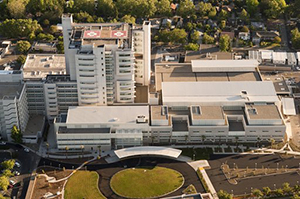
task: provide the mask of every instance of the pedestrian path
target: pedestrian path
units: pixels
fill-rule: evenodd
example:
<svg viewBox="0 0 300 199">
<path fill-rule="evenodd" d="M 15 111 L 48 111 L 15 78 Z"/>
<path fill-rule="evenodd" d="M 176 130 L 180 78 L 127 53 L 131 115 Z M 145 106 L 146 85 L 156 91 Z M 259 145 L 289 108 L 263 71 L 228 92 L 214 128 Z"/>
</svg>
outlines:
<svg viewBox="0 0 300 199">
<path fill-rule="evenodd" d="M 203 177 L 203 178 L 207 185 L 214 199 L 218 199 L 218 196 L 216 191 L 210 180 L 210 179 L 207 174 L 204 168 L 200 167 L 199 169 Z"/>
</svg>

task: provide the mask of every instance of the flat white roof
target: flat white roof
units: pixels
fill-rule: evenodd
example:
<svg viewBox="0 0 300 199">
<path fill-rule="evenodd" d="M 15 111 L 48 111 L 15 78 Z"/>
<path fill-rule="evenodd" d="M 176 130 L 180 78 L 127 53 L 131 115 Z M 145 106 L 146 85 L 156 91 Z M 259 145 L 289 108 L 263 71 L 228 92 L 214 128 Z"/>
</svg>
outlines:
<svg viewBox="0 0 300 199">
<path fill-rule="evenodd" d="M 261 52 L 261 57 L 262 59 L 271 60 L 273 59 L 273 50 L 259 50 L 260 54 Z"/>
<path fill-rule="evenodd" d="M 192 71 L 195 72 L 210 72 L 214 71 L 217 72 L 222 72 L 241 71 L 255 71 L 255 69 L 258 65 L 259 64 L 257 60 L 249 59 L 247 60 L 193 60 L 191 61 L 192 67 Z"/>
<path fill-rule="evenodd" d="M 148 155 L 159 156 L 165 156 L 173 158 L 178 158 L 182 151 L 177 149 L 165 147 L 151 146 L 142 146 L 140 147 L 133 147 L 116 150 L 114 152 L 117 156 L 120 159 L 129 157 L 134 156 Z"/>
<path fill-rule="evenodd" d="M 108 124 L 106 123 L 127 124 L 136 123 L 137 116 L 144 115 L 149 120 L 149 106 L 78 106 L 76 107 L 69 107 L 67 117 L 66 124 L 96 124 L 103 123 Z"/>
<path fill-rule="evenodd" d="M 284 61 L 287 59 L 287 53 L 285 52 L 273 52 L 273 60 Z"/>
<path fill-rule="evenodd" d="M 24 79 L 39 79 L 44 78 L 49 74 L 66 74 L 65 56 L 62 54 L 29 54 L 27 57 L 26 61 L 22 69 L 23 71 L 23 75 Z"/>
<path fill-rule="evenodd" d="M 295 105 L 294 100 L 293 98 L 282 98 L 283 108 L 283 113 L 286 115 L 296 115 Z"/>
<path fill-rule="evenodd" d="M 162 82 L 162 88 L 163 104 L 172 103 L 179 102 L 177 103 L 192 102 L 198 104 L 202 102 L 232 102 L 236 101 L 245 102 L 274 102 L 279 101 L 272 81 L 252 81 L 236 82 L 220 81 L 218 82 Z M 243 98 L 241 95 L 242 90 L 247 92 L 247 98 Z"/>
</svg>

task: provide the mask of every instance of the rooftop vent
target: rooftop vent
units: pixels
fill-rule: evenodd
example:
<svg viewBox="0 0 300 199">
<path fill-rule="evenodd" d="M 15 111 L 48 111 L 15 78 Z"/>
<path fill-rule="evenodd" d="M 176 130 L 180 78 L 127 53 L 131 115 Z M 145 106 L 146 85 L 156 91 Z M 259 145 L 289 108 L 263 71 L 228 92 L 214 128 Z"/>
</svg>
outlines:
<svg viewBox="0 0 300 199">
<path fill-rule="evenodd" d="M 201 111 L 199 106 L 192 106 L 192 113 L 196 115 L 201 115 Z"/>
<path fill-rule="evenodd" d="M 247 94 L 248 94 L 246 90 L 242 90 L 241 93 L 241 97 L 245 99 L 246 97 L 247 99 Z"/>
<path fill-rule="evenodd" d="M 166 115 L 168 114 L 167 106 L 162 106 L 161 109 L 161 115 L 165 116 Z"/>
<path fill-rule="evenodd" d="M 145 115 L 138 115 L 136 121 L 138 123 L 146 123 L 147 122 L 146 117 Z"/>
<path fill-rule="evenodd" d="M 257 115 L 258 114 L 256 109 L 254 108 L 250 108 L 249 107 L 248 112 L 253 115 Z"/>
</svg>

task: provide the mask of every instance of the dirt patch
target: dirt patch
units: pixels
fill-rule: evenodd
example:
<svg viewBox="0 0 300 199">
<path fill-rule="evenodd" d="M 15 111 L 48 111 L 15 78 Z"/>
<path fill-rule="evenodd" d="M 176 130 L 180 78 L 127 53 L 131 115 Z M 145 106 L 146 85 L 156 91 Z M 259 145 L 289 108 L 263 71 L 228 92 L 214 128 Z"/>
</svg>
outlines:
<svg viewBox="0 0 300 199">
<path fill-rule="evenodd" d="M 43 198 L 43 196 L 47 193 L 57 194 L 57 192 L 61 192 L 62 190 L 63 185 L 65 181 L 63 181 L 56 183 L 49 183 L 47 182 L 45 177 L 41 176 L 37 176 L 36 183 L 34 188 L 34 192 L 33 193 L 32 198 L 37 198 L 35 199 Z M 59 196 L 53 197 L 56 199 L 62 199 L 61 195 L 57 195 Z"/>
<path fill-rule="evenodd" d="M 65 170 L 52 167 L 46 166 L 44 167 L 40 167 L 37 169 L 37 173 L 42 174 L 46 174 L 50 177 L 55 177 L 57 181 L 58 180 L 64 178 L 68 176 L 72 173 L 72 170 Z"/>
</svg>

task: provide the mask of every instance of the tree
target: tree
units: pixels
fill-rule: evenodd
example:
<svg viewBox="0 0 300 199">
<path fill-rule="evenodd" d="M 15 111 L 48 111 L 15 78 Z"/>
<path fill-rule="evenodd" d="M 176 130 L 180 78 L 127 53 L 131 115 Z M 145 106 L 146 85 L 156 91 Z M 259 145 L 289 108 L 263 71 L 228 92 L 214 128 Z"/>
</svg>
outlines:
<svg viewBox="0 0 300 199">
<path fill-rule="evenodd" d="M 239 18 L 240 16 L 240 19 L 246 23 L 249 21 L 249 15 L 245 9 L 244 8 L 241 12 Z"/>
<path fill-rule="evenodd" d="M 93 0 L 74 0 L 74 4 L 72 10 L 75 13 L 82 12 L 86 12 L 91 15 L 95 14 L 94 13 L 95 7 L 95 1 Z"/>
<path fill-rule="evenodd" d="M 299 28 L 296 28 L 292 30 L 291 33 L 292 37 L 291 41 L 292 39 L 292 44 L 294 48 L 299 49 L 300 49 L 300 33 L 298 29 Z"/>
<path fill-rule="evenodd" d="M 191 33 L 190 38 L 191 36 L 192 43 L 198 43 L 200 35 L 200 32 L 198 31 L 193 31 L 193 33 Z"/>
<path fill-rule="evenodd" d="M 284 193 L 288 195 L 291 194 L 292 190 L 292 188 L 291 188 L 289 183 L 285 182 L 287 183 L 284 183 L 282 184 L 283 190 Z"/>
<path fill-rule="evenodd" d="M 178 8 L 177 9 L 177 14 L 182 17 L 185 18 L 194 14 L 195 10 L 195 7 L 192 1 L 188 0 L 181 0 Z"/>
<path fill-rule="evenodd" d="M 27 5 L 26 7 L 27 11 L 36 16 L 37 17 L 41 17 L 41 16 L 45 19 L 52 20 L 56 20 L 60 18 L 64 10 L 65 0 L 29 0 Z"/>
<path fill-rule="evenodd" d="M 197 51 L 199 50 L 199 45 L 194 43 L 190 43 L 186 45 L 185 44 L 185 48 L 186 50 Z"/>
<path fill-rule="evenodd" d="M 129 15 L 126 15 L 122 17 L 120 21 L 123 22 L 130 23 L 134 25 L 135 24 L 135 20 L 136 20 L 133 16 Z"/>
<path fill-rule="evenodd" d="M 182 44 L 186 43 L 186 39 L 187 35 L 186 31 L 184 29 L 180 29 L 176 28 L 171 31 L 170 32 L 170 42 L 174 43 L 178 43 Z"/>
<path fill-rule="evenodd" d="M 214 19 L 217 13 L 216 9 L 213 7 L 208 14 L 208 16 L 210 19 Z"/>
<path fill-rule="evenodd" d="M 17 62 L 22 65 L 24 64 L 26 60 L 26 56 L 22 55 L 21 55 L 17 58 Z"/>
<path fill-rule="evenodd" d="M 3 161 L 1 164 L 1 165 L 3 168 L 4 169 L 8 169 L 9 170 L 13 169 L 13 168 L 15 164 L 15 160 L 14 159 L 10 159 L 10 160 Z"/>
<path fill-rule="evenodd" d="M 104 18 L 113 18 L 117 17 L 117 12 L 115 4 L 113 1 L 114 0 L 98 0 L 97 11 L 98 16 L 100 16 Z"/>
<path fill-rule="evenodd" d="M 213 10 L 213 5 L 212 7 L 211 3 L 205 3 L 201 1 L 201 2 L 197 4 L 196 9 L 198 14 L 202 17 L 204 17 L 208 16 L 209 12 L 211 12 L 212 8 Z"/>
<path fill-rule="evenodd" d="M 18 51 L 24 54 L 26 54 L 30 48 L 31 46 L 31 44 L 27 41 L 18 41 L 17 43 L 17 47 Z"/>
<path fill-rule="evenodd" d="M 210 36 L 206 33 L 203 34 L 202 43 L 207 44 L 214 44 L 214 38 L 211 36 Z"/>
<path fill-rule="evenodd" d="M 249 32 L 249 28 L 247 26 L 243 26 L 240 30 L 240 32 Z"/>
<path fill-rule="evenodd" d="M 4 22 L 0 23 L 0 34 L 5 37 L 16 38 L 24 37 L 28 37 L 31 33 L 36 33 L 41 31 L 42 29 L 41 27 L 36 20 L 28 19 L 6 19 Z"/>
<path fill-rule="evenodd" d="M 0 179 L 0 188 L 5 191 L 6 191 L 9 184 L 9 181 L 7 177 L 5 176 L 1 176 Z"/>
<path fill-rule="evenodd" d="M 12 170 L 6 169 L 5 169 L 2 174 L 3 175 L 7 177 L 12 177 L 13 175 L 11 171 Z"/>
<path fill-rule="evenodd" d="M 285 0 L 262 0 L 260 5 L 261 7 L 261 9 L 266 17 L 271 18 L 278 18 L 279 15 L 283 13 L 285 8 L 286 8 L 286 4 Z"/>
<path fill-rule="evenodd" d="M 190 22 L 188 22 L 185 26 L 186 31 L 190 32 L 190 30 L 191 32 L 194 27 L 192 23 Z"/>
<path fill-rule="evenodd" d="M 159 16 L 169 16 L 171 15 L 170 2 L 169 0 L 159 0 L 161 1 L 157 1 L 156 6 L 156 14 Z"/>
<path fill-rule="evenodd" d="M 54 34 L 58 32 L 58 29 L 56 25 L 51 25 L 49 29 L 49 32 L 52 34 Z"/>
<path fill-rule="evenodd" d="M 75 14 L 74 15 L 74 20 L 78 22 L 89 23 L 93 22 L 94 20 L 92 16 L 87 12 L 80 12 Z"/>
<path fill-rule="evenodd" d="M 26 9 L 27 1 L 23 0 L 10 0 L 7 5 L 7 8 L 12 18 L 22 18 L 26 15 L 25 14 Z"/>
<path fill-rule="evenodd" d="M 230 44 L 231 46 L 231 41 L 229 36 L 227 35 L 222 35 L 219 40 L 219 45 L 220 51 L 221 51 L 225 52 L 230 51 L 231 47 Z"/>
<path fill-rule="evenodd" d="M 252 192 L 252 193 L 255 197 L 260 198 L 264 195 L 263 194 L 259 189 L 254 189 Z"/>
<path fill-rule="evenodd" d="M 52 41 L 56 38 L 52 35 L 50 34 L 39 33 L 41 34 L 38 34 L 37 39 L 40 41 Z"/>
<path fill-rule="evenodd" d="M 63 41 L 59 41 L 56 45 L 57 51 L 58 53 L 63 54 L 64 52 L 64 45 Z"/>
<path fill-rule="evenodd" d="M 219 25 L 220 29 L 224 29 L 226 26 L 226 20 L 221 20 L 220 24 Z"/>
<path fill-rule="evenodd" d="M 225 191 L 224 190 L 220 190 L 217 194 L 218 194 L 219 199 L 233 199 L 233 196 Z"/>
<path fill-rule="evenodd" d="M 281 38 L 278 36 L 277 35 L 274 39 L 274 42 L 278 44 L 282 43 L 281 42 Z"/>
<path fill-rule="evenodd" d="M 279 197 L 283 196 L 284 194 L 283 190 L 280 188 L 275 190 L 274 189 L 274 194 Z"/>
<path fill-rule="evenodd" d="M 223 10 L 221 10 L 218 15 L 218 17 L 219 21 L 223 20 L 227 20 L 228 16 L 228 15 L 227 11 Z"/>
<path fill-rule="evenodd" d="M 271 193 L 272 192 L 270 188 L 268 187 L 263 187 L 263 190 L 262 191 L 265 196 L 269 196 Z"/>
<path fill-rule="evenodd" d="M 246 0 L 246 4 L 248 13 L 251 13 L 249 14 L 253 17 L 257 11 L 258 10 L 259 2 L 258 0 Z"/>
<path fill-rule="evenodd" d="M 23 134 L 22 134 L 20 129 L 18 129 L 16 125 L 14 125 L 11 131 L 11 137 L 14 141 L 14 142 L 18 143 L 22 143 L 22 140 Z M 18 43 L 17 44 L 18 46 Z"/>
<path fill-rule="evenodd" d="M 156 11 L 156 4 L 157 0 L 153 0 L 149 1 L 145 0 L 117 0 L 116 5 L 118 12 L 120 18 L 121 15 L 121 17 L 125 15 L 129 15 L 133 16 L 137 18 L 142 17 L 149 17 L 154 15 Z"/>
</svg>

